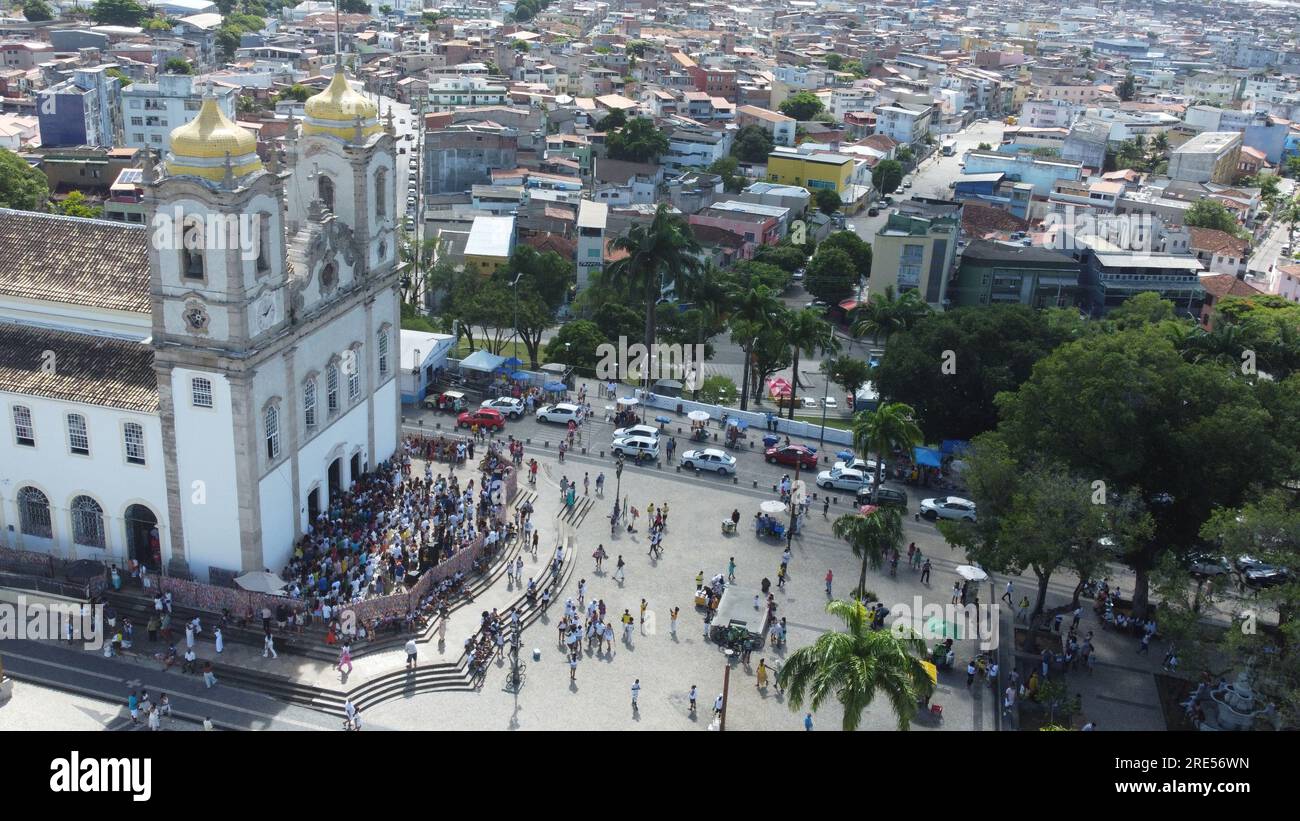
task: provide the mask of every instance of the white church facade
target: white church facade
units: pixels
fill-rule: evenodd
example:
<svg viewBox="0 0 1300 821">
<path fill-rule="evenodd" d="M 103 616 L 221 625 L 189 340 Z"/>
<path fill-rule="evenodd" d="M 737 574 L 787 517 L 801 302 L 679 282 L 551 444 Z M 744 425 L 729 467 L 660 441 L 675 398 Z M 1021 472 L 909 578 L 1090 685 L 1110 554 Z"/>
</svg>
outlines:
<svg viewBox="0 0 1300 821">
<path fill-rule="evenodd" d="M 0 409 L 6 433 L 0 437 L 0 546 L 122 563 L 130 558 L 208 582 L 210 570 L 234 573 L 284 566 L 298 537 L 352 479 L 392 455 L 399 439 L 399 272 L 394 135 L 373 104 L 352 90 L 341 70 L 325 91 L 307 101 L 301 129 L 291 129 L 281 162 L 260 162 L 253 135 L 228 120 L 210 97 L 192 122 L 172 132 L 170 154 L 144 168 L 149 219 L 144 227 L 19 212 L 0 212 Z"/>
</svg>

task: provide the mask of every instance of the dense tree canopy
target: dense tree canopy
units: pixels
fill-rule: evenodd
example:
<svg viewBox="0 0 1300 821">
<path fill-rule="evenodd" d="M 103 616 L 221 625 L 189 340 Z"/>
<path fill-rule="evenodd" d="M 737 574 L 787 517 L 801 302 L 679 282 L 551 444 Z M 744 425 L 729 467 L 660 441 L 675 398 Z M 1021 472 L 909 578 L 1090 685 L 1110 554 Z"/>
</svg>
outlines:
<svg viewBox="0 0 1300 821">
<path fill-rule="evenodd" d="M 49 189 L 47 179 L 43 173 L 30 165 L 15 153 L 5 149 L 0 149 L 0 207 L 22 210 L 37 210 L 49 195 Z"/>
<path fill-rule="evenodd" d="M 100 25 L 138 26 L 144 18 L 152 15 L 147 6 L 134 0 L 96 0 L 90 12 L 92 19 Z"/>
<path fill-rule="evenodd" d="M 743 162 L 758 163 L 765 163 L 774 146 L 772 138 L 766 129 L 756 125 L 746 125 L 737 132 L 732 145 L 731 154 Z"/>
<path fill-rule="evenodd" d="M 835 304 L 853 294 L 858 277 L 858 269 L 852 257 L 841 249 L 833 247 L 826 249 L 820 249 L 809 264 L 805 275 L 804 286 L 808 292 L 829 304 Z"/>
<path fill-rule="evenodd" d="M 780 104 L 779 109 L 781 113 L 798 121 L 809 121 L 813 119 L 824 110 L 824 105 L 816 95 L 807 91 L 802 91 L 789 96 Z"/>
<path fill-rule="evenodd" d="M 638 162 L 652 162 L 668 151 L 669 143 L 667 136 L 647 118 L 633 118 L 623 127 L 606 135 L 606 142 L 610 159 Z"/>
<path fill-rule="evenodd" d="M 897 190 L 902 181 L 903 169 L 902 164 L 894 160 L 885 160 L 878 163 L 872 171 L 872 185 L 883 195 L 888 195 Z"/>
<path fill-rule="evenodd" d="M 1236 218 L 1222 203 L 1212 200 L 1200 200 L 1192 205 L 1184 215 L 1184 224 L 1190 227 L 1212 228 L 1235 235 L 1239 235 L 1243 232 Z"/>
</svg>

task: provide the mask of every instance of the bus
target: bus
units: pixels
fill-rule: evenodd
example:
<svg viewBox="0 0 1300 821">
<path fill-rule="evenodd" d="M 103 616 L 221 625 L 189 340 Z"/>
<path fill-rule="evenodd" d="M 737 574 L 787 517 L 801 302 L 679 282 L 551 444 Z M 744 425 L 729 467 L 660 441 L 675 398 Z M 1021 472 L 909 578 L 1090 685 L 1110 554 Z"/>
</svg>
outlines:
<svg viewBox="0 0 1300 821">
<path fill-rule="evenodd" d="M 941 146 L 941 152 L 943 156 L 952 156 L 955 152 L 955 140 L 950 137 L 943 139 Z"/>
</svg>

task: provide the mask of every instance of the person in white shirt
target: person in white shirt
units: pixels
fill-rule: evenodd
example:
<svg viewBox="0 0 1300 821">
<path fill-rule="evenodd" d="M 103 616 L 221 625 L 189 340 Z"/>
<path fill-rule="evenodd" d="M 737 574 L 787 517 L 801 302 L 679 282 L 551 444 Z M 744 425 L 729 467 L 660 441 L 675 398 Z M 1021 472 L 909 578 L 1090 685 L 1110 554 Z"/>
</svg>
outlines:
<svg viewBox="0 0 1300 821">
<path fill-rule="evenodd" d="M 417 666 L 417 644 L 414 638 L 410 638 L 405 646 L 407 657 L 406 664 L 408 668 L 413 668 Z"/>
</svg>

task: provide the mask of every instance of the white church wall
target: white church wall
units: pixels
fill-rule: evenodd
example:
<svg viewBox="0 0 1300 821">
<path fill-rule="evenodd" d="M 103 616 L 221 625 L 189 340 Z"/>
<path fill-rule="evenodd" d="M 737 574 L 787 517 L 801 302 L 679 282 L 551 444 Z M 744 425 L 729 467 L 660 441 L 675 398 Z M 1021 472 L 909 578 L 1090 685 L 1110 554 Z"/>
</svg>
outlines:
<svg viewBox="0 0 1300 821">
<path fill-rule="evenodd" d="M 0 437 L 0 506 L 3 510 L 3 535 L 0 541 L 11 548 L 51 553 L 62 557 L 95 558 L 122 563 L 127 560 L 126 508 L 133 503 L 145 504 L 157 517 L 165 552 L 167 525 L 166 491 L 162 468 L 163 453 L 160 419 L 155 415 L 0 391 L 0 412 L 4 429 Z M 105 549 L 74 545 L 70 508 L 73 498 L 83 494 L 94 498 L 104 512 Z M 52 539 L 22 535 L 16 498 L 19 488 L 30 485 L 45 493 L 51 508 Z M 128 422 L 140 423 L 145 437 L 145 466 L 127 463 L 122 427 Z M 80 413 L 86 421 L 90 455 L 74 455 L 69 448 L 66 414 Z M 12 407 L 21 404 L 31 410 L 35 439 L 35 447 L 16 445 Z"/>
<path fill-rule="evenodd" d="M 0 299 L 0 322 L 11 322 L 57 328 L 134 340 L 144 340 L 152 335 L 152 322 L 150 314 L 103 309 L 3 295 Z"/>
<path fill-rule="evenodd" d="M 377 464 L 390 458 L 396 449 L 398 440 L 397 416 L 393 409 L 399 400 L 397 391 L 398 379 L 392 378 L 376 390 L 374 402 L 375 412 L 375 451 L 373 464 Z"/>
<path fill-rule="evenodd" d="M 299 490 L 298 532 L 305 532 L 309 524 L 307 516 L 307 501 L 312 488 L 320 487 L 320 502 L 323 510 L 328 501 L 328 472 L 330 463 L 336 458 L 341 458 L 340 480 L 345 487 L 355 478 L 351 474 L 350 458 L 359 446 L 362 450 L 361 462 L 364 469 L 375 464 L 364 452 L 367 443 L 369 423 L 364 402 L 341 416 L 323 432 L 304 445 L 298 454 Z M 268 556 L 274 553 L 276 545 L 268 540 L 263 543 Z M 263 479 L 263 486 L 273 479 L 273 475 Z M 285 506 L 286 511 L 292 511 L 291 503 Z"/>
<path fill-rule="evenodd" d="M 196 579 L 206 580 L 209 566 L 235 570 L 241 566 L 234 433 L 229 382 L 222 374 L 178 368 L 171 373 L 177 446 L 176 451 L 179 494 L 187 556 Z M 192 400 L 192 380 L 195 376 L 206 378 L 212 383 L 213 409 L 195 407 Z"/>
<path fill-rule="evenodd" d="M 286 461 L 280 464 L 275 470 L 263 477 L 259 484 L 262 549 L 265 568 L 278 573 L 288 562 L 296 536 L 294 529 L 293 493 L 290 462 Z"/>
</svg>

